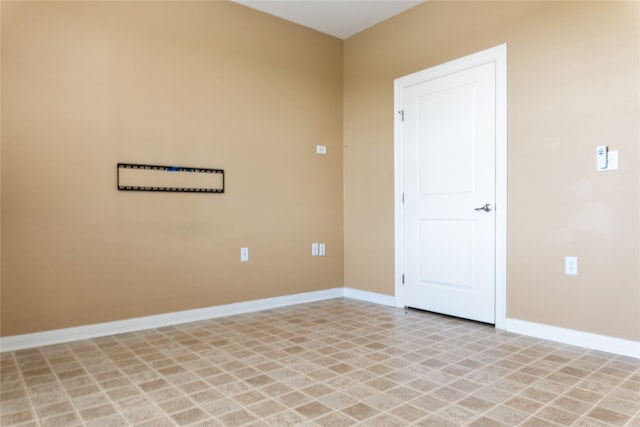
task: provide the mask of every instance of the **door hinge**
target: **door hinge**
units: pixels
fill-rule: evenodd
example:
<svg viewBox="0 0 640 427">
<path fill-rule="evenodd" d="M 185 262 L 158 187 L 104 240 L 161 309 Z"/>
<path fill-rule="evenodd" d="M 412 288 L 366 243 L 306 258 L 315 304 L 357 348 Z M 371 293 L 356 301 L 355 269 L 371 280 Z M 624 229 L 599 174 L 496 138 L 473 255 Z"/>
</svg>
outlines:
<svg viewBox="0 0 640 427">
<path fill-rule="evenodd" d="M 404 122 L 404 110 L 399 110 L 398 112 L 401 116 L 401 121 Z"/>
<path fill-rule="evenodd" d="M 405 282 L 405 276 L 406 275 L 402 274 L 402 284 L 406 283 Z"/>
<path fill-rule="evenodd" d="M 402 194 L 402 204 L 406 203 L 405 202 L 405 196 L 403 192 Z"/>
</svg>

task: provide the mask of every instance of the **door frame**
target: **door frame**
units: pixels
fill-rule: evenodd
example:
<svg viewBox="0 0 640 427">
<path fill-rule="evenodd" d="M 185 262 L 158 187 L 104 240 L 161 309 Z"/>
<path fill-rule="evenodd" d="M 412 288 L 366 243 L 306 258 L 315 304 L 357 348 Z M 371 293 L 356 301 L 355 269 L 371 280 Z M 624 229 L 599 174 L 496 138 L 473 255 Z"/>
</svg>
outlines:
<svg viewBox="0 0 640 427">
<path fill-rule="evenodd" d="M 394 182 L 395 252 L 395 303 L 397 307 L 404 307 L 403 278 L 403 266 L 406 258 L 403 252 L 404 242 L 403 200 L 404 172 L 402 142 L 403 138 L 402 129 L 403 89 L 433 79 L 491 62 L 495 62 L 496 78 L 496 110 L 495 183 L 496 187 L 495 214 L 496 227 L 495 268 L 495 329 L 506 329 L 507 267 L 507 45 L 503 44 L 395 79 L 394 84 Z"/>
</svg>

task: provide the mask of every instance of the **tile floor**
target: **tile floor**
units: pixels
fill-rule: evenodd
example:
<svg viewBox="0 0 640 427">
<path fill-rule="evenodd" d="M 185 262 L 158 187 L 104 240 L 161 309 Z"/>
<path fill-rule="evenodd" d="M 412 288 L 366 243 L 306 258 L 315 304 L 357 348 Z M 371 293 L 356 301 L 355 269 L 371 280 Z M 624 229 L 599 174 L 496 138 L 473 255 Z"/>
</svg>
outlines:
<svg viewBox="0 0 640 427">
<path fill-rule="evenodd" d="M 498 331 L 489 326 L 413 310 L 408 311 L 345 299 L 337 299 L 163 328 L 1 354 L 0 426 L 155 426 L 410 426 L 640 426 L 640 360 Z"/>
</svg>

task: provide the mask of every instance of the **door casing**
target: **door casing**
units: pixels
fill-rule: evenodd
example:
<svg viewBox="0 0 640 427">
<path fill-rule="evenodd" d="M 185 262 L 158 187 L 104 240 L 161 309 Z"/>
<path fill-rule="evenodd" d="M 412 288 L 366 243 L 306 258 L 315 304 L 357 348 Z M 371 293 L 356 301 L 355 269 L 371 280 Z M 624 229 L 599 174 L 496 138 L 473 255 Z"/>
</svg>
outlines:
<svg viewBox="0 0 640 427">
<path fill-rule="evenodd" d="M 507 221 L 507 45 L 503 44 L 399 78 L 394 81 L 394 182 L 395 246 L 395 303 L 397 307 L 405 307 L 403 291 L 403 272 L 405 256 L 403 252 L 404 243 L 403 204 L 404 172 L 402 150 L 402 126 L 403 92 L 404 88 L 429 80 L 491 62 L 495 62 L 496 76 L 496 164 L 495 184 L 496 188 L 495 217 L 496 222 L 495 285 L 495 328 L 506 329 L 506 315 Z"/>
</svg>

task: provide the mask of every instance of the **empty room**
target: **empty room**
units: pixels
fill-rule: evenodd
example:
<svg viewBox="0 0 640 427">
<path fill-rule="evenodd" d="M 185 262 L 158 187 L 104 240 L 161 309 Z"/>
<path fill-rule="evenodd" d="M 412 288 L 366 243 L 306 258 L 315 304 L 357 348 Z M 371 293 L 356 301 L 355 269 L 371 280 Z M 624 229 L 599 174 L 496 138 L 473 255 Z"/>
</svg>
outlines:
<svg viewBox="0 0 640 427">
<path fill-rule="evenodd" d="M 640 426 L 640 1 L 0 1 L 1 40 L 0 381 L 0 426 L 31 426 Z"/>
</svg>

